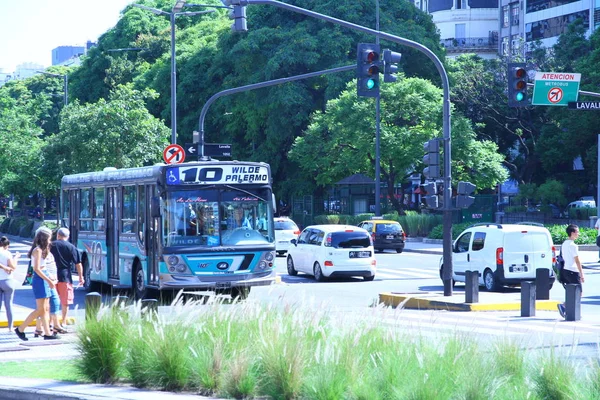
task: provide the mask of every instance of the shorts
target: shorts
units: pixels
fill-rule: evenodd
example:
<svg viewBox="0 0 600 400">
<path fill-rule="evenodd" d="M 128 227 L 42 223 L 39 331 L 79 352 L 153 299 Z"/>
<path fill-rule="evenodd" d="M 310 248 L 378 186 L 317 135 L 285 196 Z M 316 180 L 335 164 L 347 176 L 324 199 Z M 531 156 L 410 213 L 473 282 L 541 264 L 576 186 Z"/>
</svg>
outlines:
<svg viewBox="0 0 600 400">
<path fill-rule="evenodd" d="M 68 282 L 58 282 L 56 287 L 60 300 L 60 304 L 63 306 L 71 305 L 74 301 L 74 292 L 73 285 Z"/>
<path fill-rule="evenodd" d="M 572 271 L 564 269 L 563 269 L 561 273 L 562 275 L 563 284 L 579 284 L 581 283 L 580 274 L 577 272 Z"/>
<path fill-rule="evenodd" d="M 51 290 L 47 282 L 43 279 L 34 271 L 32 278 L 31 284 L 35 299 L 51 298 Z M 41 271 L 47 275 L 47 272 L 44 270 Z"/>
<path fill-rule="evenodd" d="M 51 294 L 50 299 L 49 310 L 50 314 L 56 314 L 60 312 L 61 308 L 60 301 L 58 293 L 56 289 L 51 289 Z"/>
</svg>

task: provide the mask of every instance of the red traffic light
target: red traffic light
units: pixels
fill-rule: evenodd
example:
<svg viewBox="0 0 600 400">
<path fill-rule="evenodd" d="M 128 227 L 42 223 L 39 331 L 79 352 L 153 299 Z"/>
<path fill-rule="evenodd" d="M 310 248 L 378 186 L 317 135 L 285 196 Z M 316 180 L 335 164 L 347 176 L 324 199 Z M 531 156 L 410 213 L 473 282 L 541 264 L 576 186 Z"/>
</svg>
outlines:
<svg viewBox="0 0 600 400">
<path fill-rule="evenodd" d="M 366 58 L 368 62 L 373 62 L 379 60 L 379 53 L 374 51 L 369 51 Z"/>
<path fill-rule="evenodd" d="M 526 77 L 527 73 L 525 69 L 523 68 L 516 68 L 514 72 L 515 72 L 515 77 L 519 79 L 523 79 Z"/>
</svg>

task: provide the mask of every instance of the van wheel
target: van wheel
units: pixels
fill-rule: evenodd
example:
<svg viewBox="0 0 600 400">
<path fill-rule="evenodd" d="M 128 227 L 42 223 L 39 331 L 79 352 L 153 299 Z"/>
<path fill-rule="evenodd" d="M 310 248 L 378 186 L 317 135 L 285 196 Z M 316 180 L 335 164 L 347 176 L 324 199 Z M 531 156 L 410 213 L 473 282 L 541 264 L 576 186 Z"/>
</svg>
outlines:
<svg viewBox="0 0 600 400">
<path fill-rule="evenodd" d="M 375 277 L 375 275 L 370 275 L 372 276 L 365 276 L 363 277 L 364 281 L 373 281 Z"/>
<path fill-rule="evenodd" d="M 291 256 L 288 256 L 287 261 L 287 267 L 288 275 L 292 276 L 296 276 L 298 273 L 295 269 L 293 260 Z"/>
<path fill-rule="evenodd" d="M 396 251 L 398 253 L 402 253 L 403 251 L 403 249 L 401 248 L 397 248 Z"/>
<path fill-rule="evenodd" d="M 484 273 L 484 279 L 483 277 L 485 288 L 488 291 L 496 291 L 500 288 L 499 287 L 498 283 L 493 273 L 490 269 L 486 269 Z"/>
<path fill-rule="evenodd" d="M 323 282 L 325 279 L 325 277 L 323 275 L 321 267 L 319 263 L 317 262 L 315 262 L 314 267 L 314 274 L 315 280 L 319 282 Z"/>
<path fill-rule="evenodd" d="M 443 275 L 442 268 L 443 270 L 443 265 L 442 265 L 439 270 L 439 273 L 440 279 L 442 282 L 443 284 Z M 456 282 L 453 278 L 452 280 L 452 286 L 454 289 Z"/>
</svg>

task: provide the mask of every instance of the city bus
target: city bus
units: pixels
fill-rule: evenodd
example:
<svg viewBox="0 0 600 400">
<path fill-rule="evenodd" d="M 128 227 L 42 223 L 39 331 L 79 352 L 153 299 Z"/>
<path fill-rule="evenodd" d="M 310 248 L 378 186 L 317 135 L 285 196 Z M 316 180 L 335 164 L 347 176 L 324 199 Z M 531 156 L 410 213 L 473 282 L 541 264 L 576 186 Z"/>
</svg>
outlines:
<svg viewBox="0 0 600 400">
<path fill-rule="evenodd" d="M 93 291 L 103 284 L 120 289 L 132 289 L 135 299 L 154 298 L 163 291 L 205 292 L 212 291 L 229 294 L 233 297 L 246 298 L 252 286 L 271 285 L 275 280 L 274 199 L 269 165 L 265 163 L 210 160 L 171 165 L 160 164 L 146 167 L 121 169 L 106 168 L 102 171 L 63 176 L 61 184 L 61 224 L 71 230 L 71 241 L 81 250 L 86 290 Z"/>
</svg>

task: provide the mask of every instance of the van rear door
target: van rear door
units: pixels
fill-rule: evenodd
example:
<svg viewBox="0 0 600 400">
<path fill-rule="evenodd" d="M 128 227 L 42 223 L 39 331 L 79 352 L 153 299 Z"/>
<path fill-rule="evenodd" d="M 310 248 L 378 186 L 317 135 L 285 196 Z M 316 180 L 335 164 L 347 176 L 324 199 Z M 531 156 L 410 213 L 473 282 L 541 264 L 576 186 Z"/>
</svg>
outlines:
<svg viewBox="0 0 600 400">
<path fill-rule="evenodd" d="M 505 235 L 504 246 L 504 272 L 505 278 L 514 279 L 528 279 L 535 278 L 537 268 L 551 268 L 552 251 L 548 236 L 544 231 L 531 231 L 525 227 L 522 231 L 509 232 Z"/>
</svg>

